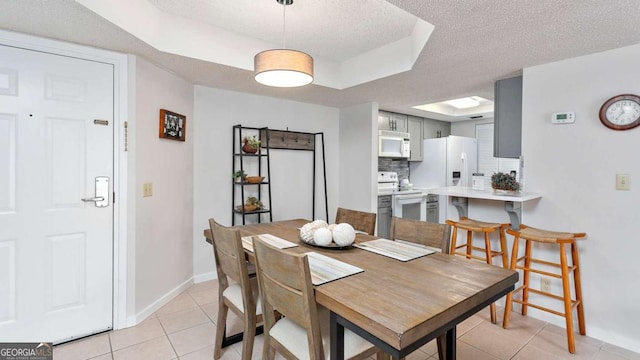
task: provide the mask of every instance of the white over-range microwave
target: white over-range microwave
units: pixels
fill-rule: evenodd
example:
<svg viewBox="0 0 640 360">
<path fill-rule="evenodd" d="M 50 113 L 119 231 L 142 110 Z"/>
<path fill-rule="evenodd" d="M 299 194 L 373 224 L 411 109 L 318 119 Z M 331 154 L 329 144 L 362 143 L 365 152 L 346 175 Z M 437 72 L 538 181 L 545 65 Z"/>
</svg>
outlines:
<svg viewBox="0 0 640 360">
<path fill-rule="evenodd" d="M 381 157 L 404 158 L 410 158 L 410 133 L 383 130 L 379 130 L 379 142 L 378 147 L 379 151 L 378 156 Z"/>
</svg>

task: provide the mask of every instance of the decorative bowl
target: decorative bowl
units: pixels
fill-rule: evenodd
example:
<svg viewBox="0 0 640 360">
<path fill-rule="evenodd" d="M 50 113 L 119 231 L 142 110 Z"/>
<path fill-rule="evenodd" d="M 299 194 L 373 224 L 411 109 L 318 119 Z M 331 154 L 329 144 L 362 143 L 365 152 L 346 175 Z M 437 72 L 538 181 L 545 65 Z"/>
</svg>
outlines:
<svg viewBox="0 0 640 360">
<path fill-rule="evenodd" d="M 249 183 L 261 183 L 264 179 L 266 177 L 260 176 L 247 176 L 245 179 L 246 182 Z"/>
<path fill-rule="evenodd" d="M 258 205 L 238 205 L 237 207 L 236 205 L 236 210 L 239 211 L 249 212 L 258 210 L 261 207 Z"/>
</svg>

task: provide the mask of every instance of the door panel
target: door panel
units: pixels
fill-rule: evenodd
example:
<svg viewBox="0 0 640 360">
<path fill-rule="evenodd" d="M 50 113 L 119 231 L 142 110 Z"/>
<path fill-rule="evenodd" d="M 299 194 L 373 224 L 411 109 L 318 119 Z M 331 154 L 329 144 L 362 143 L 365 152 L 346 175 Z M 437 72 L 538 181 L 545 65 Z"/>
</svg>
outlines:
<svg viewBox="0 0 640 360">
<path fill-rule="evenodd" d="M 0 113 L 0 213 L 12 212 L 15 211 L 15 182 L 16 176 L 15 159 L 16 153 L 15 149 L 16 127 L 16 114 L 4 114 Z"/>
<path fill-rule="evenodd" d="M 0 292 L 0 323 L 11 321 L 15 316 L 15 240 L 5 240 L 0 242 L 0 289 L 3 289 Z"/>
<path fill-rule="evenodd" d="M 0 339 L 10 342 L 27 341 L 48 341 L 59 342 L 112 328 L 113 288 L 113 206 L 97 207 L 80 199 L 94 197 L 96 176 L 113 177 L 113 65 L 0 45 L 0 177 Z M 108 120 L 108 125 L 95 124 L 93 119 Z"/>
<path fill-rule="evenodd" d="M 87 260 L 85 254 L 86 238 L 86 234 L 82 233 L 68 234 L 54 236 L 49 236 L 46 243 L 48 254 L 46 255 L 49 278 L 47 282 L 47 302 L 46 311 L 51 312 L 63 310 L 85 305 L 86 299 L 86 269 L 85 265 Z"/>
<path fill-rule="evenodd" d="M 46 141 L 47 147 L 47 156 L 46 160 L 47 166 L 46 183 L 50 184 L 47 205 L 49 209 L 58 208 L 80 207 L 84 205 L 77 200 L 83 198 L 87 191 L 84 180 L 87 176 L 85 162 L 86 131 L 83 119 L 62 119 L 50 118 L 45 120 L 47 131 Z"/>
</svg>

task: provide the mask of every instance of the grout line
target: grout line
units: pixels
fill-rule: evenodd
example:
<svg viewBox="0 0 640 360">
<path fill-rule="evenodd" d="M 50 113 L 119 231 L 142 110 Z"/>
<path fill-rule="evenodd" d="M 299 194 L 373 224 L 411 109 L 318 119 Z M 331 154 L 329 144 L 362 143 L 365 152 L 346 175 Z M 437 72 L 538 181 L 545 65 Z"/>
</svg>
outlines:
<svg viewBox="0 0 640 360">
<path fill-rule="evenodd" d="M 109 344 L 109 346 L 111 358 L 113 360 L 113 349 L 111 339 L 110 333 L 108 336 Z"/>
<path fill-rule="evenodd" d="M 174 346 L 161 320 L 158 317 L 158 321 L 164 333 L 164 335 L 172 348 L 177 359 L 178 358 L 179 360 L 179 357 L 177 353 L 177 351 Z"/>
<path fill-rule="evenodd" d="M 526 343 L 516 351 L 516 353 L 509 359 L 512 359 L 516 357 L 532 340 L 536 337 L 547 327 L 548 323 L 544 321 L 544 325 L 528 339 Z"/>
<path fill-rule="evenodd" d="M 499 357 L 498 357 L 493 354 L 479 348 L 473 345 L 459 339 L 456 340 L 459 342 L 461 342 L 470 347 L 476 349 L 476 350 L 489 356 L 494 359 L 499 360 Z M 456 345 L 456 353 L 458 348 Z M 435 355 L 434 356 L 435 358 Z"/>
</svg>

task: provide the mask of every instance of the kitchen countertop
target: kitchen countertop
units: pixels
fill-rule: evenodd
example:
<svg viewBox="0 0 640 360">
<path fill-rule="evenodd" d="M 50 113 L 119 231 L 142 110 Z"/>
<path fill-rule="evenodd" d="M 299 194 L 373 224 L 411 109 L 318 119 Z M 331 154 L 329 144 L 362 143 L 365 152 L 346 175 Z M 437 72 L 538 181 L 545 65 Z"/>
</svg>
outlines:
<svg viewBox="0 0 640 360">
<path fill-rule="evenodd" d="M 503 201 L 507 213 L 510 219 L 511 228 L 515 230 L 519 229 L 521 223 L 522 207 L 522 203 L 526 201 L 537 199 L 542 197 L 540 193 L 522 192 L 515 192 L 511 194 L 496 194 L 493 189 L 482 190 L 474 190 L 470 187 L 449 186 L 451 187 L 438 188 L 427 190 L 429 194 L 435 194 L 447 196 L 451 199 L 451 203 L 457 210 L 460 218 L 468 216 L 468 199 L 481 199 Z"/>
<path fill-rule="evenodd" d="M 449 187 L 440 188 L 425 190 L 430 194 L 435 194 L 448 196 L 472 198 L 514 202 L 523 202 L 543 197 L 540 193 L 525 192 L 516 192 L 512 194 L 498 194 L 494 193 L 493 189 L 481 190 L 474 190 L 470 187 L 449 186 Z"/>
</svg>

